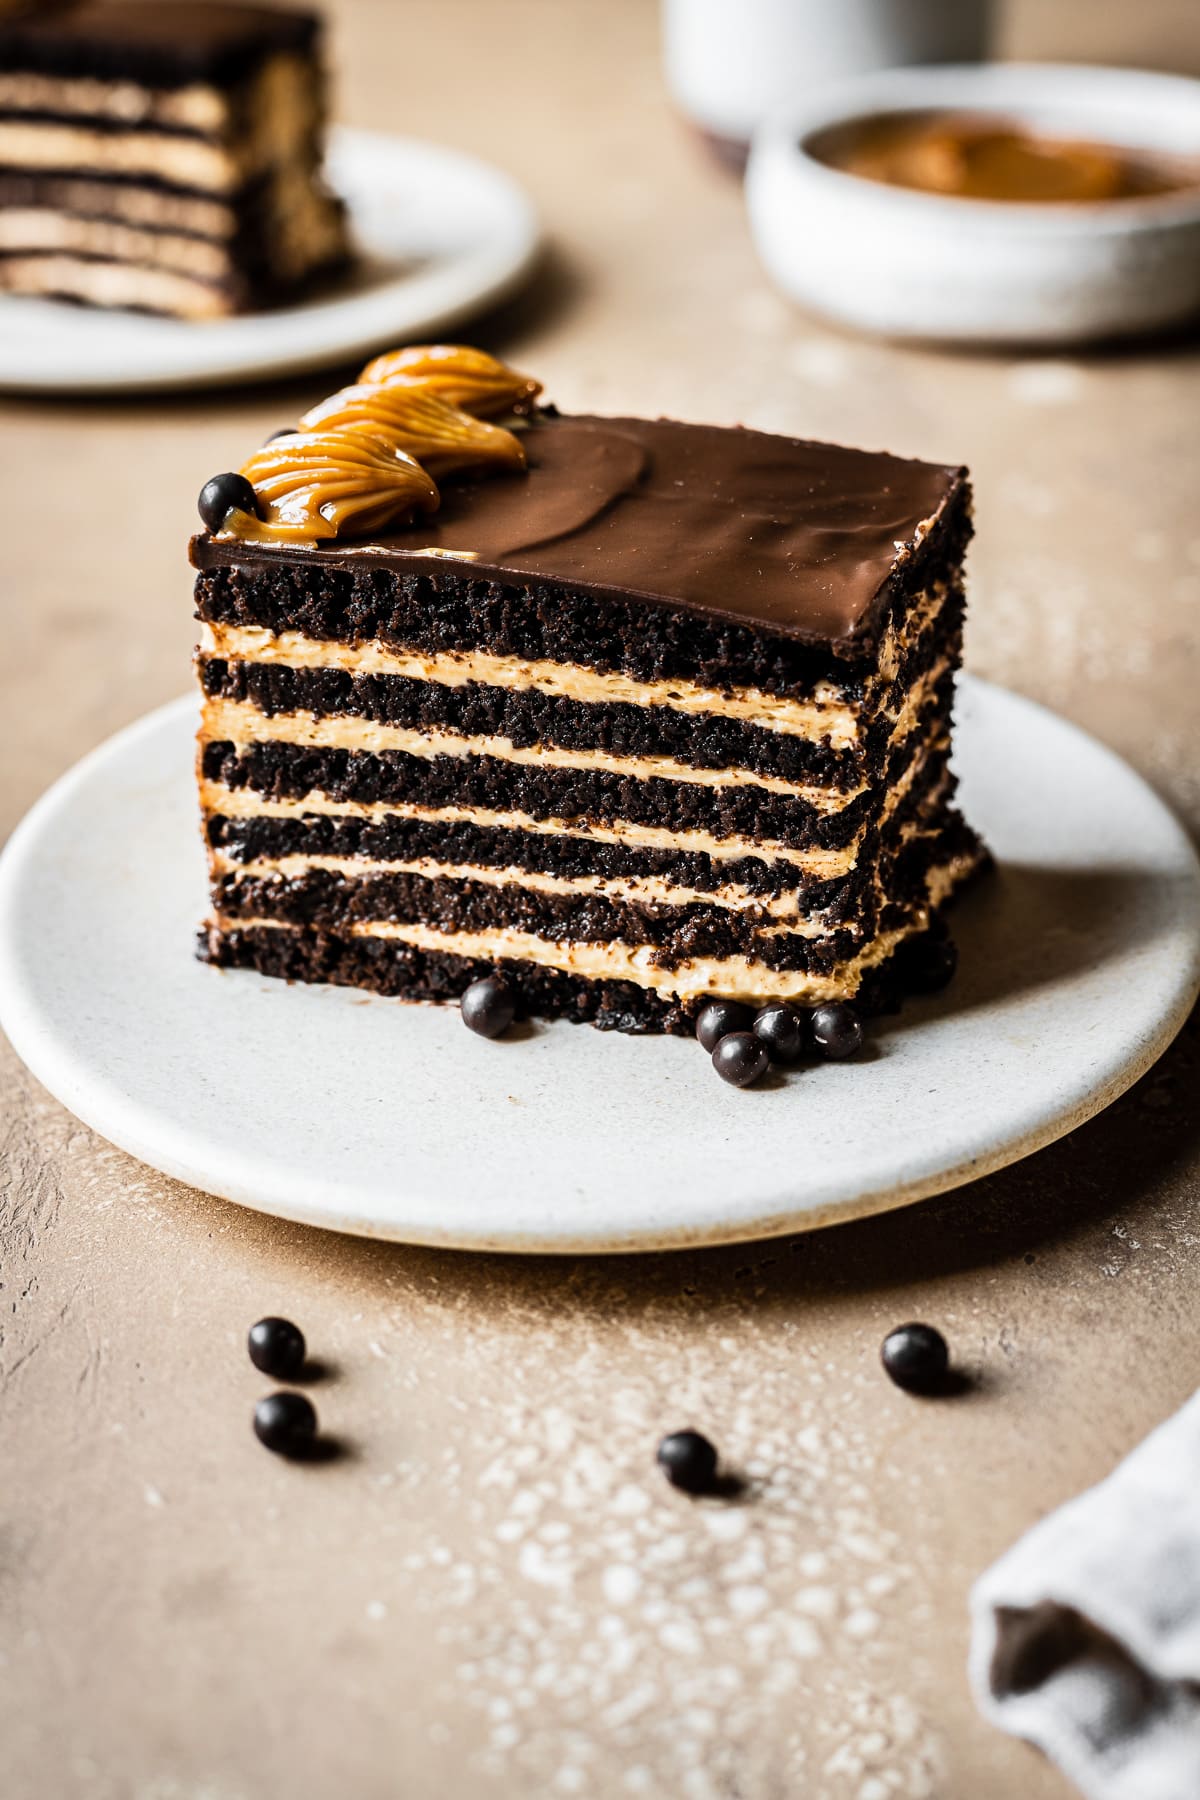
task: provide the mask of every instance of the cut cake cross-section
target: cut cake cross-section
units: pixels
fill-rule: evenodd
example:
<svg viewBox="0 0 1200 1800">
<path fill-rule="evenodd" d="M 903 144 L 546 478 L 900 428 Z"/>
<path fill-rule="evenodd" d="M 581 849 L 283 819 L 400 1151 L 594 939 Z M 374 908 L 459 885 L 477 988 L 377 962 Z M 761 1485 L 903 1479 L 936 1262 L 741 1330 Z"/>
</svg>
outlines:
<svg viewBox="0 0 1200 1800">
<path fill-rule="evenodd" d="M 950 713 L 961 651 L 970 494 L 964 470 L 734 428 L 561 414 L 533 403 L 537 386 L 428 388 L 434 373 L 486 366 L 479 354 L 443 347 L 382 360 L 224 481 L 233 504 L 193 541 L 204 706 L 198 765 L 214 903 L 202 950 L 215 964 L 423 999 L 454 999 L 480 975 L 502 970 L 526 1011 L 628 1030 L 689 1031 L 706 998 L 813 1006 L 840 998 L 878 1009 L 899 1000 L 953 893 L 987 858 L 953 804 Z M 510 431 L 478 419 L 516 400 Z"/>
</svg>

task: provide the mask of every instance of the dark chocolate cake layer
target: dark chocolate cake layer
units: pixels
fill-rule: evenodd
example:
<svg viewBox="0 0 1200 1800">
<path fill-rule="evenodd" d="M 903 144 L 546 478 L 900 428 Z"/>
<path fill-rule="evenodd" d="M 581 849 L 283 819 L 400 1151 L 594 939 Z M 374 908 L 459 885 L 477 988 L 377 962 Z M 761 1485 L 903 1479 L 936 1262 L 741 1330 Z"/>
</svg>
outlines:
<svg viewBox="0 0 1200 1800">
<path fill-rule="evenodd" d="M 399 727 L 460 736 L 501 738 L 521 748 L 540 744 L 562 750 L 604 750 L 623 757 L 667 757 L 703 769 L 738 768 L 797 781 L 809 779 L 838 788 L 856 785 L 859 774 L 856 757 L 823 741 L 814 742 L 731 719 L 682 713 L 669 708 L 580 701 L 531 689 L 512 691 L 474 682 L 457 687 L 389 675 L 354 675 L 342 669 L 303 669 L 205 657 L 199 670 L 205 696 L 250 703 L 267 717 L 297 712 L 323 717 L 357 718 Z"/>
<path fill-rule="evenodd" d="M 516 960 L 465 957 L 367 938 L 345 939 L 334 934 L 234 927 L 228 930 L 204 929 L 199 954 L 217 967 L 251 969 L 269 977 L 366 989 L 388 997 L 430 1002 L 456 1001 L 472 982 L 499 972 L 509 980 L 525 1015 L 583 1023 L 633 1034 L 656 1033 L 693 1036 L 695 1008 L 628 981 L 593 980 Z M 926 941 L 941 941 L 941 928 L 915 933 L 868 974 L 855 993 L 856 1005 L 867 1014 L 893 1011 L 913 988 L 908 969 Z"/>
<path fill-rule="evenodd" d="M 403 677 L 236 661 L 204 656 L 198 671 L 205 696 L 253 706 L 265 717 L 302 713 L 318 718 L 358 719 L 439 737 L 499 739 L 520 749 L 540 745 L 560 751 L 602 751 L 623 759 L 663 758 L 701 770 L 735 768 L 755 775 L 838 790 L 857 788 L 865 775 L 882 772 L 895 726 L 883 717 L 861 757 L 852 750 L 719 716 L 686 714 L 665 706 L 583 702 L 530 689 L 512 691 L 474 681 L 455 687 Z M 925 711 L 930 701 L 951 699 L 952 670 L 938 665 L 917 696 L 920 709 L 913 728 L 929 721 Z"/>
<path fill-rule="evenodd" d="M 229 86 L 239 82 L 266 58 L 287 52 L 310 54 L 320 31 L 316 13 L 208 0 L 168 5 L 161 0 L 86 0 L 59 11 L 44 11 L 0 22 L 0 70 L 34 72 L 62 77 L 136 82 L 152 88 L 176 88 L 194 84 Z"/>
<path fill-rule="evenodd" d="M 323 869 L 312 869 L 298 877 L 227 876 L 214 884 L 213 901 L 218 916 L 227 920 L 266 920 L 334 932 L 369 922 L 424 923 L 445 932 L 512 929 L 560 943 L 620 943 L 653 947 L 655 966 L 668 969 L 697 957 L 757 956 L 767 967 L 828 972 L 858 949 L 857 935 L 849 929 L 824 932 L 818 939 L 792 932 L 764 938 L 763 927 L 771 924 L 770 914 L 752 915 L 721 906 L 692 904 L 660 906 L 647 902 L 621 903 L 596 894 L 569 895 L 540 892 L 520 884 L 497 886 L 464 879 L 440 879 L 411 874 L 350 876 Z"/>
<path fill-rule="evenodd" d="M 715 882 L 712 899 L 679 885 L 679 870 L 631 870 L 601 857 L 568 873 L 560 861 L 550 873 L 480 862 L 475 844 L 429 840 L 408 846 L 426 857 L 395 873 L 365 857 L 331 855 L 327 844 L 296 852 L 287 841 L 240 844 L 217 821 L 209 836 L 214 848 L 213 903 L 226 926 L 267 921 L 342 933 L 377 922 L 432 925 L 442 932 L 517 931 L 539 935 L 556 944 L 619 941 L 629 946 L 652 946 L 654 968 L 672 968 L 699 958 L 750 958 L 766 970 L 798 970 L 829 976 L 869 945 L 880 929 L 895 930 L 925 893 L 931 869 L 974 854 L 976 846 L 944 794 L 922 790 L 887 825 L 876 864 L 883 883 L 871 882 L 864 869 L 843 883 L 807 884 L 803 893 L 757 895 Z M 255 820 L 255 830 L 278 821 Z"/>
<path fill-rule="evenodd" d="M 600 840 L 592 833 L 542 835 L 523 830 L 386 815 L 382 817 L 306 812 L 301 801 L 297 811 L 286 816 L 258 813 L 248 817 L 229 816 L 215 809 L 208 817 L 207 842 L 236 866 L 297 857 L 308 863 L 314 858 L 359 859 L 366 863 L 423 862 L 458 868 L 505 869 L 568 880 L 583 879 L 620 884 L 661 884 L 675 893 L 735 894 L 739 900 L 766 902 L 786 896 L 796 911 L 848 914 L 869 878 L 864 869 L 847 878 L 814 881 L 796 864 L 755 855 L 719 860 L 701 853 L 657 850 Z M 215 807 L 224 796 L 215 789 L 208 793 Z"/>
<path fill-rule="evenodd" d="M 823 681 L 836 682 L 852 700 L 878 667 L 873 645 L 808 641 L 667 606 L 652 606 L 615 588 L 599 592 L 547 582 L 472 577 L 430 559 L 409 559 L 404 568 L 337 566 L 320 551 L 289 564 L 279 557 L 252 561 L 243 549 L 235 557 L 202 539 L 194 542 L 196 616 L 209 624 L 265 629 L 269 633 L 299 632 L 320 641 L 370 642 L 433 654 L 480 650 L 491 655 L 585 666 L 645 682 L 685 680 L 707 687 L 743 686 L 772 695 L 806 694 Z M 964 496 L 952 508 L 948 524 L 955 542 L 929 541 L 915 554 L 902 593 L 892 594 L 878 627 L 879 636 L 907 614 L 909 595 L 956 578 L 970 533 L 970 506 Z"/>
<path fill-rule="evenodd" d="M 752 786 L 705 788 L 652 776 L 519 764 L 482 756 L 411 756 L 393 749 L 378 754 L 277 741 L 238 746 L 226 740 L 206 744 L 203 771 L 206 778 L 234 788 L 247 786 L 268 797 L 299 798 L 314 789 L 333 799 L 370 803 L 407 803 L 430 809 L 456 805 L 491 812 L 516 812 L 541 820 L 577 819 L 603 825 L 626 822 L 681 834 L 696 832 L 799 849 L 837 850 L 851 844 L 875 812 L 871 795 L 861 795 L 830 815 L 799 799 L 776 796 Z"/>
</svg>

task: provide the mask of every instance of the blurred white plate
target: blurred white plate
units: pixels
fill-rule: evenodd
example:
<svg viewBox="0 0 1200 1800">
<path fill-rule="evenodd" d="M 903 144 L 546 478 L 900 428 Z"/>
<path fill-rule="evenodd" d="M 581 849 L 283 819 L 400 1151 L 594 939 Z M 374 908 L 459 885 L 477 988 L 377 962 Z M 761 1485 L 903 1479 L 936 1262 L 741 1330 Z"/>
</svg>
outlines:
<svg viewBox="0 0 1200 1800">
<path fill-rule="evenodd" d="M 187 388 L 281 376 L 350 360 L 390 344 L 441 332 L 508 295 L 529 272 L 539 246 L 539 229 L 533 205 L 522 189 L 503 172 L 461 153 L 420 141 L 342 129 L 332 134 L 327 174 L 347 203 L 360 262 L 345 279 L 294 305 L 226 320 L 189 322 L 81 307 L 60 302 L 0 296 L 0 387 L 30 391 L 77 393 Z"/>
<path fill-rule="evenodd" d="M 872 1027 L 869 1054 L 852 1063 L 799 1068 L 746 1092 L 724 1087 L 694 1041 L 616 1036 L 565 1023 L 536 1026 L 495 1044 L 469 1034 L 455 1008 L 409 1005 L 348 990 L 289 984 L 198 964 L 191 947 L 207 902 L 194 787 L 195 702 L 184 699 L 142 719 L 85 759 L 36 805 L 0 859 L 0 1021 L 35 1075 L 84 1122 L 146 1162 L 190 1184 L 268 1213 L 344 1231 L 428 1244 L 528 1251 L 620 1251 L 717 1242 L 794 1232 L 898 1206 L 996 1169 L 1065 1134 L 1114 1099 L 1156 1059 L 1182 1023 L 1200 985 L 1200 870 L 1184 832 L 1146 784 L 1109 750 L 1028 700 L 964 679 L 957 739 L 966 810 L 1001 858 L 1001 868 L 956 914 L 961 970 L 948 990 Z"/>
<path fill-rule="evenodd" d="M 1123 68 L 998 64 L 895 69 L 843 81 L 781 108 L 764 121 L 754 139 L 746 179 L 750 223 L 760 258 L 777 284 L 801 304 L 862 330 L 894 337 L 1010 345 L 1068 343 L 1163 329 L 1200 316 L 1200 186 L 1152 197 L 1081 204 L 1014 204 L 919 192 L 860 177 L 820 161 L 809 146 L 816 132 L 874 114 L 946 109 L 1018 122 L 1037 132 L 1141 149 L 1200 164 L 1200 80 Z"/>
</svg>

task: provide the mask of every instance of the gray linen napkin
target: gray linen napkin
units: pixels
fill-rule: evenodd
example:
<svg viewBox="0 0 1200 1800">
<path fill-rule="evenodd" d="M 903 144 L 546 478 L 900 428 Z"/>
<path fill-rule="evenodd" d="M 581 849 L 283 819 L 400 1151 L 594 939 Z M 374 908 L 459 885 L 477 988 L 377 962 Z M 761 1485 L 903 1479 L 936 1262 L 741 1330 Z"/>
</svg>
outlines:
<svg viewBox="0 0 1200 1800">
<path fill-rule="evenodd" d="M 1200 1800 L 1200 1392 L 1129 1455 L 1107 1479 L 1042 1520 L 980 1578 L 972 1592 L 971 1682 L 980 1708 L 993 1723 L 1038 1745 L 1091 1800 Z"/>
</svg>

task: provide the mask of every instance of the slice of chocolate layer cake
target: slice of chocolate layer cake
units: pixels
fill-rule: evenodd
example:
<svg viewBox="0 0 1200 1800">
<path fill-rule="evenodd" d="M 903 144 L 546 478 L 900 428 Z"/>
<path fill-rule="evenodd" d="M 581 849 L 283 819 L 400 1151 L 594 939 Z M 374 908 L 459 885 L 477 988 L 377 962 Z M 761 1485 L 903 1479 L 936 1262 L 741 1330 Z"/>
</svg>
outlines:
<svg viewBox="0 0 1200 1800">
<path fill-rule="evenodd" d="M 636 419 L 566 416 L 535 406 L 536 386 L 474 352 L 443 347 L 386 357 L 201 495 L 208 532 L 193 539 L 204 707 L 198 762 L 215 908 L 202 943 L 212 962 L 423 999 L 452 999 L 483 974 L 502 969 L 528 1011 L 629 1029 L 685 1030 L 706 997 L 890 1005 L 953 892 L 985 856 L 952 804 L 951 707 L 961 645 L 970 500 L 965 471 L 744 430 Z"/>
<path fill-rule="evenodd" d="M 161 0 L 87 0 L 83 3 L 0 23 L 0 290 L 197 318 L 225 315 L 275 301 L 346 258 L 343 209 L 320 180 L 325 104 L 317 17 L 307 13 L 214 3 L 161 4 Z"/>
</svg>

